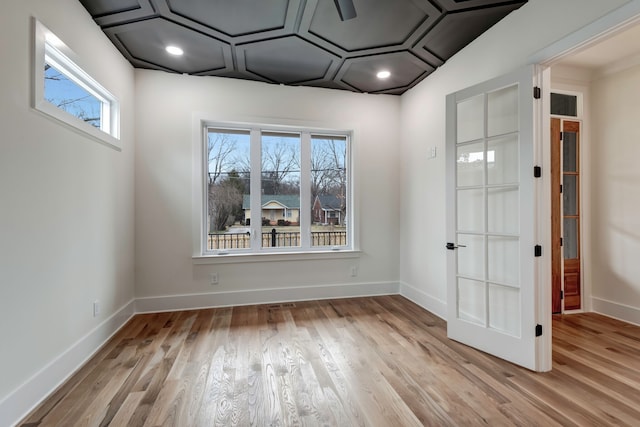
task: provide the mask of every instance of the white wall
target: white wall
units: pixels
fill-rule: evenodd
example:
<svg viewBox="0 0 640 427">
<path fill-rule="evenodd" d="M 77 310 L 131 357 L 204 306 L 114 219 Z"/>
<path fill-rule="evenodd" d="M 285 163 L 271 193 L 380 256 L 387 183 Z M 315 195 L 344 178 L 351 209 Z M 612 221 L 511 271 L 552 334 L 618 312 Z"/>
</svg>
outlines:
<svg viewBox="0 0 640 427">
<path fill-rule="evenodd" d="M 640 234 L 640 129 L 637 125 L 640 114 L 640 65 L 621 72 L 605 76 L 593 82 L 591 87 L 592 135 L 591 153 L 592 221 L 591 233 L 592 271 L 592 293 L 594 310 L 640 324 Z"/>
<path fill-rule="evenodd" d="M 66 352 L 130 301 L 134 297 L 133 186 L 133 71 L 94 23 L 77 0 L 41 1 L 4 0 L 0 17 L 0 128 L 2 132 L 0 144 L 0 343 L 0 425 L 8 425 L 35 401 L 25 402 L 21 393 L 29 387 L 31 400 L 40 398 L 31 386 L 50 387 L 60 380 L 54 375 L 44 380 L 34 375 Z M 122 109 L 122 153 L 108 148 L 30 109 L 30 53 L 32 49 L 31 16 L 37 18 L 64 41 L 78 55 L 85 69 L 121 100 Z M 100 299 L 103 313 L 93 318 L 92 302 Z M 92 335 L 98 341 L 107 337 Z"/>
<path fill-rule="evenodd" d="M 141 298 L 138 307 L 142 310 L 242 303 L 341 295 L 353 292 L 387 292 L 391 288 L 397 292 L 400 216 L 399 177 L 399 98 L 394 96 L 356 94 L 343 91 L 297 87 L 289 87 L 231 79 L 177 75 L 139 69 L 136 73 L 136 295 Z M 283 120 L 315 123 L 319 126 L 353 126 L 357 133 L 354 139 L 356 198 L 359 211 L 354 224 L 361 231 L 360 246 L 362 254 L 359 259 L 317 260 L 210 265 L 194 265 L 192 258 L 192 114 L 206 112 L 211 120 L 260 116 L 262 122 Z M 170 303 L 144 299 L 179 295 L 192 295 L 181 300 L 173 298 Z M 214 271 L 219 274 L 219 285 L 212 287 L 207 276 Z M 352 264 L 359 265 L 358 277 L 350 277 L 349 271 Z M 325 288 L 326 285 L 355 285 Z"/>
<path fill-rule="evenodd" d="M 444 317 L 446 305 L 445 194 L 445 96 L 450 93 L 514 70 L 526 65 L 530 56 L 613 9 L 628 2 L 624 0 L 601 1 L 597 0 L 530 0 L 527 4 L 512 13 L 452 58 L 424 81 L 402 96 L 401 133 L 402 147 L 400 160 L 403 165 L 400 182 L 402 196 L 401 227 L 400 277 L 403 293 Z M 438 154 L 435 159 L 428 159 L 428 149 L 436 146 Z"/>
</svg>

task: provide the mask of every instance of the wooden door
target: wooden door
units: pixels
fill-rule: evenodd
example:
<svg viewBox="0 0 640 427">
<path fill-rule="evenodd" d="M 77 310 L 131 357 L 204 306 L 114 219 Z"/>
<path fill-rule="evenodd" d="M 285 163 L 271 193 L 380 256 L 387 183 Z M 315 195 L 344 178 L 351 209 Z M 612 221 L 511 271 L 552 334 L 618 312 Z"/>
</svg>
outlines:
<svg viewBox="0 0 640 427">
<path fill-rule="evenodd" d="M 580 181 L 579 147 L 580 135 L 580 123 L 576 121 L 562 120 L 552 117 L 551 125 L 552 220 L 552 313 L 560 313 L 565 310 L 581 309 L 580 254 Z"/>
</svg>

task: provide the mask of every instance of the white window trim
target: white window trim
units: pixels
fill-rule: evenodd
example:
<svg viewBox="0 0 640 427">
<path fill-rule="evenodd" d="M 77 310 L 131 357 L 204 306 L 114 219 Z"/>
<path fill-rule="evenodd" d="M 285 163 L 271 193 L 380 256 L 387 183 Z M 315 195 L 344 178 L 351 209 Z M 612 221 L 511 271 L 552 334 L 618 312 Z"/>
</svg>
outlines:
<svg viewBox="0 0 640 427">
<path fill-rule="evenodd" d="M 357 168 L 354 157 L 356 136 L 360 134 L 357 124 L 347 123 L 327 123 L 259 117 L 237 117 L 221 118 L 219 114 L 212 113 L 194 112 L 192 117 L 192 257 L 194 264 L 265 262 L 324 259 L 358 258 L 361 253 L 359 246 L 358 207 L 356 185 Z M 348 246 L 325 247 L 298 249 L 293 250 L 289 247 L 279 248 L 261 248 L 257 251 L 207 251 L 205 238 L 206 222 L 206 208 L 205 204 L 207 188 L 205 184 L 206 156 L 204 143 L 208 128 L 249 129 L 264 131 L 279 131 L 306 132 L 323 135 L 347 135 L 350 140 L 347 161 L 349 172 L 348 198 L 352 224 L 348 224 L 350 240 Z M 260 146 L 256 144 L 251 146 L 252 156 L 259 155 Z M 260 179 L 260 174 L 252 174 L 252 179 Z M 252 199 L 259 196 L 251 193 Z M 309 212 L 311 212 L 311 202 L 309 202 Z M 256 224 L 252 217 L 252 224 Z M 301 227 L 301 233 L 305 232 Z M 301 181 L 305 178 L 301 176 Z"/>
<path fill-rule="evenodd" d="M 37 19 L 33 18 L 33 27 L 34 41 L 32 67 L 32 87 L 31 106 L 34 110 L 83 135 L 88 136 L 96 141 L 119 151 L 122 149 L 120 140 L 119 103 L 115 97 L 80 67 L 80 63 L 72 50 L 66 45 L 52 32 Z M 101 128 L 97 128 L 62 110 L 49 102 L 45 99 L 44 78 L 44 70 L 45 62 L 49 62 L 71 80 L 97 98 L 102 103 L 101 118 Z"/>
</svg>

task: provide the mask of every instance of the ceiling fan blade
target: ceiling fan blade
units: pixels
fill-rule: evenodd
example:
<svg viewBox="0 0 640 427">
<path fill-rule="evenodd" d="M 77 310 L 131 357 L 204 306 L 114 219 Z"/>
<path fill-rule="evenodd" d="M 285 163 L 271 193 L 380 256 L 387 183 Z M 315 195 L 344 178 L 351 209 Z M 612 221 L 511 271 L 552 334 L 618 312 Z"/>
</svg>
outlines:
<svg viewBox="0 0 640 427">
<path fill-rule="evenodd" d="M 334 0 L 337 9 L 341 20 L 343 21 L 352 19 L 357 16 L 353 2 L 353 0 Z"/>
</svg>

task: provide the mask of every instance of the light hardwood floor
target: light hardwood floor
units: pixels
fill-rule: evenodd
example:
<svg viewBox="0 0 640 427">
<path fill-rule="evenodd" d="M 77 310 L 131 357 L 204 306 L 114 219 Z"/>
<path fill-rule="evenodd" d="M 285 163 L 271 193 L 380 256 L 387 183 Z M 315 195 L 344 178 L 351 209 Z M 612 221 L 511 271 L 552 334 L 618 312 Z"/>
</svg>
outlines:
<svg viewBox="0 0 640 427">
<path fill-rule="evenodd" d="M 553 318 L 553 372 L 542 374 L 530 372 L 447 339 L 445 322 L 398 295 L 377 297 L 319 301 L 136 315 L 99 353 L 23 421 L 22 426 L 159 426 L 314 426 L 523 425 L 553 426 L 640 425 L 640 328 L 595 314 L 582 314 Z"/>
</svg>

